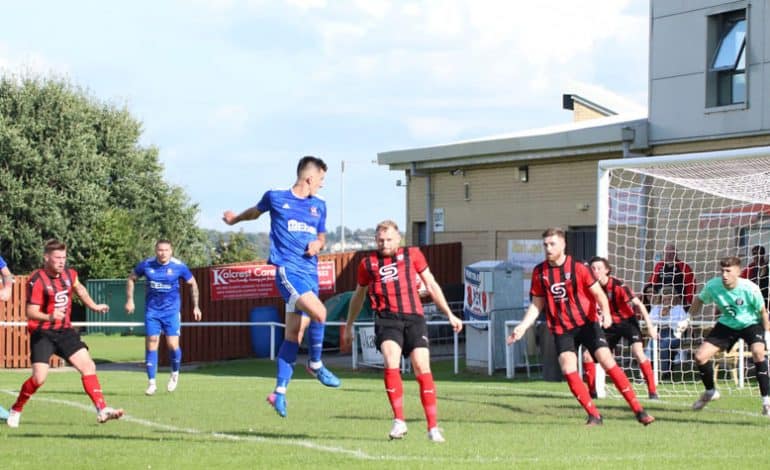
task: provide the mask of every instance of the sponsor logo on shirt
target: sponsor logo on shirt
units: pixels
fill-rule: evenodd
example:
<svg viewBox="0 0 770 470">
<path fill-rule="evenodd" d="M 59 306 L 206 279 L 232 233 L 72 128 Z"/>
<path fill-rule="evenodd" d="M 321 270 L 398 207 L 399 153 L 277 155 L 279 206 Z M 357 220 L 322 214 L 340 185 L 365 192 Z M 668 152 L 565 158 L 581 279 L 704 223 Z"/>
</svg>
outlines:
<svg viewBox="0 0 770 470">
<path fill-rule="evenodd" d="M 381 266 L 378 271 L 381 277 L 382 282 L 385 283 L 394 281 L 398 279 L 398 269 L 396 263 L 392 263 L 390 264 Z"/>
<path fill-rule="evenodd" d="M 150 288 L 154 290 L 170 290 L 172 289 L 172 285 L 166 283 L 154 281 L 150 281 Z"/>
<path fill-rule="evenodd" d="M 550 291 L 554 300 L 560 302 L 565 301 L 567 298 L 565 283 L 557 283 L 550 286 Z"/>
<path fill-rule="evenodd" d="M 66 308 L 68 303 L 68 294 L 69 290 L 60 291 L 55 293 L 54 298 L 54 304 L 55 308 L 60 309 Z"/>
<path fill-rule="evenodd" d="M 288 231 L 293 232 L 303 232 L 313 234 L 317 234 L 316 227 L 311 226 L 303 222 L 298 221 L 291 218 L 288 222 Z"/>
<path fill-rule="evenodd" d="M 282 206 L 282 209 L 290 209 L 290 207 L 288 203 L 284 203 Z"/>
</svg>

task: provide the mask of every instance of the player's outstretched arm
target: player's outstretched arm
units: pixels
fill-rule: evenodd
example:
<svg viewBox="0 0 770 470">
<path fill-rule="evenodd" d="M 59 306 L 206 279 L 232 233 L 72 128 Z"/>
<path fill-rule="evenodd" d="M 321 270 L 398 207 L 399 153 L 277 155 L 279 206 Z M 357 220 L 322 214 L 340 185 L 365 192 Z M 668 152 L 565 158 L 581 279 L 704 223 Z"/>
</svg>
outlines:
<svg viewBox="0 0 770 470">
<path fill-rule="evenodd" d="M 368 286 L 358 285 L 352 296 L 350 297 L 346 323 L 346 327 L 343 339 L 345 345 L 349 345 L 352 344 L 353 332 L 352 334 L 353 325 L 361 310 L 367 292 Z"/>
<path fill-rule="evenodd" d="M 612 324 L 612 319 L 610 311 L 608 299 L 604 291 L 599 282 L 595 282 L 589 287 L 592 293 L 600 310 L 600 321 L 602 328 L 609 328 Z"/>
<path fill-rule="evenodd" d="M 0 301 L 5 301 L 10 299 L 12 291 L 12 285 L 14 281 L 14 277 L 7 266 L 0 269 L 0 274 L 2 278 L 2 288 L 0 288 Z"/>
<path fill-rule="evenodd" d="M 658 334 L 656 326 L 652 321 L 650 317 L 646 307 L 641 301 L 638 297 L 634 297 L 631 301 L 636 310 L 641 316 L 643 320 L 647 326 L 648 333 L 651 338 L 658 339 Z"/>
<path fill-rule="evenodd" d="M 127 279 L 126 288 L 126 299 L 125 310 L 128 315 L 132 315 L 135 310 L 134 298 L 135 282 L 137 278 L 133 271 L 129 275 Z"/>
<path fill-rule="evenodd" d="M 533 297 L 531 302 L 520 324 L 516 326 L 511 334 L 506 339 L 506 343 L 509 345 L 521 339 L 529 328 L 536 320 L 545 306 L 545 298 L 541 297 Z"/>
<path fill-rule="evenodd" d="M 463 324 L 461 319 L 454 315 L 450 308 L 441 288 L 436 281 L 429 268 L 427 268 L 419 274 L 425 287 L 436 305 L 447 317 L 454 331 L 458 333 L 462 330 Z M 416 285 L 414 288 L 416 291 Z"/>
<path fill-rule="evenodd" d="M 703 302 L 699 296 L 695 296 L 688 310 L 688 315 L 692 318 L 699 315 L 703 306 Z"/>
<path fill-rule="evenodd" d="M 105 304 L 96 304 L 94 300 L 90 296 L 86 288 L 77 280 L 73 288 L 78 297 L 82 300 L 86 307 L 90 309 L 99 313 L 107 313 L 109 310 L 109 305 Z"/>
<path fill-rule="evenodd" d="M 187 283 L 190 287 L 192 306 L 193 304 L 193 312 L 195 321 L 200 321 L 202 317 L 202 313 L 199 306 L 199 290 L 196 279 L 192 276 Z"/>
<path fill-rule="evenodd" d="M 224 211 L 222 220 L 229 225 L 233 225 L 239 222 L 247 220 L 252 220 L 256 219 L 260 216 L 262 212 L 254 206 L 255 207 L 251 207 L 236 215 L 233 211 L 229 210 Z"/>
</svg>

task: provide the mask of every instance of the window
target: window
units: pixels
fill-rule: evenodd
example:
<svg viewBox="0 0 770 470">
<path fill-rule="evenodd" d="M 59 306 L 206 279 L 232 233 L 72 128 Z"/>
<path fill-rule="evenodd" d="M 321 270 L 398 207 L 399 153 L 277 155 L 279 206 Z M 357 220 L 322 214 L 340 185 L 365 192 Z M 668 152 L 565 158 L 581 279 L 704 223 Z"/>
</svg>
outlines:
<svg viewBox="0 0 770 470">
<path fill-rule="evenodd" d="M 710 17 L 710 25 L 715 34 L 714 48 L 709 65 L 710 96 L 708 101 L 710 106 L 723 106 L 746 103 L 746 67 L 747 25 L 746 10 L 742 9 L 721 14 Z"/>
</svg>

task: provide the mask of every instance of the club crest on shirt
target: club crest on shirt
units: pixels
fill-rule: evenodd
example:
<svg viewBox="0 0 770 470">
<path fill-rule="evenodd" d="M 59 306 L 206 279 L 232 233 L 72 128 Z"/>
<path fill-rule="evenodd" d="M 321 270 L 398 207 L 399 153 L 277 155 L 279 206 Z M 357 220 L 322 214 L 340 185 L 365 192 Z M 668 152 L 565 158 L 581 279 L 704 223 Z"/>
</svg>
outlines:
<svg viewBox="0 0 770 470">
<path fill-rule="evenodd" d="M 739 306 L 744 304 L 744 302 L 742 298 L 738 298 L 737 300 L 736 298 L 735 304 Z"/>
<path fill-rule="evenodd" d="M 311 205 L 310 210 L 311 215 L 316 217 L 319 216 L 318 210 L 317 207 Z"/>
<path fill-rule="evenodd" d="M 167 272 L 168 275 L 172 275 L 173 274 L 173 270 L 170 268 L 168 268 L 166 272 Z"/>
<path fill-rule="evenodd" d="M 565 275 L 565 280 L 570 280 L 571 278 L 571 274 L 570 272 L 566 272 Z"/>
</svg>

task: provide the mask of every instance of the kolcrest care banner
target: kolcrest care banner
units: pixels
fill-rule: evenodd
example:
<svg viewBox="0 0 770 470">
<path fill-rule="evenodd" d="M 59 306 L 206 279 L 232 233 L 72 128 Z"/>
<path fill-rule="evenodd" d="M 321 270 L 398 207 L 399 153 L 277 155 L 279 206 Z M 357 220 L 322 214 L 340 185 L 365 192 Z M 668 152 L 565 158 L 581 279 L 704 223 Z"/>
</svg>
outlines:
<svg viewBox="0 0 770 470">
<path fill-rule="evenodd" d="M 259 298 L 266 298 L 281 297 L 275 285 L 276 269 L 273 265 L 255 265 L 245 265 L 222 267 L 213 267 L 209 269 L 210 277 L 211 299 L 214 301 Z M 319 293 L 335 293 L 335 263 L 331 261 L 318 261 Z"/>
</svg>

